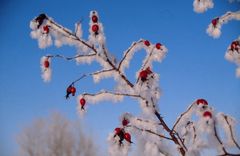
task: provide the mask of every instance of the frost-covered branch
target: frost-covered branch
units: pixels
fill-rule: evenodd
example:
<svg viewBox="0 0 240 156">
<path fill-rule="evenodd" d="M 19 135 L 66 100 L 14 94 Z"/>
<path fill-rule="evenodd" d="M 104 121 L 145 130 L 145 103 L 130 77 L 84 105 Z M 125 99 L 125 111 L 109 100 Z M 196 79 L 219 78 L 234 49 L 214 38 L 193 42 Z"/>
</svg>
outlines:
<svg viewBox="0 0 240 156">
<path fill-rule="evenodd" d="M 237 65 L 236 74 L 237 77 L 240 78 L 240 37 L 239 35 L 238 39 L 234 40 L 229 46 L 227 49 L 226 53 L 225 54 L 225 59 L 226 59 L 231 62 L 235 63 Z"/>
<path fill-rule="evenodd" d="M 209 25 L 206 31 L 208 34 L 209 35 L 213 37 L 213 38 L 217 38 L 220 37 L 221 33 L 221 28 L 223 24 L 225 24 L 231 20 L 240 20 L 240 9 L 239 11 L 233 12 L 228 11 L 228 12 L 223 15 L 219 17 L 214 18 Z"/>
<path fill-rule="evenodd" d="M 185 120 L 183 121 L 188 121 L 189 119 L 189 117 L 192 113 L 192 109 L 195 103 L 194 101 L 194 103 L 190 105 L 186 111 L 180 115 L 180 118 L 179 116 L 172 129 L 172 130 L 176 130 L 175 129 L 178 125 L 180 121 Z"/>
<path fill-rule="evenodd" d="M 139 95 L 135 94 L 122 93 L 118 92 L 113 92 L 105 91 L 103 90 L 98 93 L 94 94 L 86 93 L 84 93 L 78 96 L 78 102 L 81 106 L 81 109 L 79 110 L 85 110 L 85 104 L 86 102 L 94 104 L 99 102 L 102 101 L 108 101 L 117 102 L 122 101 L 124 97 L 130 97 L 142 100 L 146 100 L 144 98 Z M 81 102 L 84 100 L 84 103 Z"/>
<path fill-rule="evenodd" d="M 81 54 L 78 54 L 72 57 L 67 57 L 63 55 L 58 54 L 56 55 L 47 55 L 44 57 L 53 58 L 61 58 L 67 60 L 81 59 L 79 58 L 86 59 L 87 58 L 96 56 L 96 54 L 94 53 L 85 55 Z"/>
<path fill-rule="evenodd" d="M 128 125 L 127 127 L 133 128 L 143 132 L 145 132 L 158 136 L 158 137 L 163 138 L 168 140 L 172 140 L 172 138 L 167 137 L 163 135 L 159 134 L 148 129 L 146 129 L 140 128 L 136 126 Z"/>
<path fill-rule="evenodd" d="M 129 65 L 129 63 L 133 56 L 135 52 L 136 52 L 142 49 L 145 49 L 147 54 L 144 60 L 143 61 L 142 66 L 140 70 L 143 70 L 147 68 L 147 67 L 151 67 L 153 61 L 157 61 L 161 62 L 164 57 L 167 51 L 167 48 L 163 45 L 159 43 L 153 44 L 149 42 L 151 41 L 140 39 L 139 41 L 132 43 L 132 44 L 124 53 L 124 55 L 118 66 L 118 69 L 122 72 L 124 72 L 124 69 L 128 67 Z"/>
</svg>

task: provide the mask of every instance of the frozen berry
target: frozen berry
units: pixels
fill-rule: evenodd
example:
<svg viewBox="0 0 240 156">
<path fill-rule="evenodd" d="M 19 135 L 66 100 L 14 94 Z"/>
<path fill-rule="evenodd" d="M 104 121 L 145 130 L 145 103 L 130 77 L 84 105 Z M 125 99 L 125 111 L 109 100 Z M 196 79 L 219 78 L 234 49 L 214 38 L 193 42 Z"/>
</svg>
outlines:
<svg viewBox="0 0 240 156">
<path fill-rule="evenodd" d="M 45 60 L 44 62 L 44 66 L 45 68 L 49 68 L 50 64 L 48 60 Z"/>
<path fill-rule="evenodd" d="M 124 118 L 122 121 L 122 125 L 124 126 L 128 125 L 129 121 L 128 120 Z"/>
<path fill-rule="evenodd" d="M 145 70 L 144 70 L 139 73 L 139 77 L 142 81 L 146 81 L 148 74 L 149 73 Z"/>
<path fill-rule="evenodd" d="M 83 98 L 81 98 L 80 101 L 81 106 L 84 107 L 86 103 L 86 100 Z"/>
<path fill-rule="evenodd" d="M 99 22 L 98 21 L 98 17 L 95 15 L 92 16 L 92 21 L 95 23 Z"/>
<path fill-rule="evenodd" d="M 100 27 L 96 24 L 95 23 L 92 27 L 92 31 L 96 33 L 98 32 L 99 28 Z"/>
<path fill-rule="evenodd" d="M 124 135 L 124 139 L 129 142 L 131 143 L 131 135 L 129 133 L 125 133 Z"/>
<path fill-rule="evenodd" d="M 218 25 L 219 19 L 220 18 L 216 18 L 211 21 L 211 22 L 214 27 L 216 27 L 217 23 Z"/>
<path fill-rule="evenodd" d="M 238 49 L 237 46 L 239 45 L 238 41 L 233 41 L 231 44 L 231 49 L 232 51 Z"/>
<path fill-rule="evenodd" d="M 47 25 L 43 26 L 43 29 L 46 34 L 50 33 L 49 32 L 49 27 L 50 26 Z"/>
<path fill-rule="evenodd" d="M 204 117 L 208 117 L 212 118 L 212 113 L 208 111 L 204 112 L 203 115 Z"/>
<path fill-rule="evenodd" d="M 70 91 L 72 94 L 72 96 L 75 96 L 76 90 L 76 89 L 73 85 L 70 90 Z"/>
<path fill-rule="evenodd" d="M 121 132 L 121 128 L 115 128 L 115 130 L 114 130 L 116 135 L 120 133 Z"/>
<path fill-rule="evenodd" d="M 208 102 L 204 99 L 199 99 L 196 101 L 197 105 L 201 104 L 206 105 L 208 105 Z"/>
<path fill-rule="evenodd" d="M 150 46 L 150 42 L 147 40 L 145 40 L 144 43 L 146 46 Z"/>
<path fill-rule="evenodd" d="M 157 49 L 160 49 L 162 45 L 160 44 L 162 43 L 157 43 L 156 46 Z"/>
</svg>

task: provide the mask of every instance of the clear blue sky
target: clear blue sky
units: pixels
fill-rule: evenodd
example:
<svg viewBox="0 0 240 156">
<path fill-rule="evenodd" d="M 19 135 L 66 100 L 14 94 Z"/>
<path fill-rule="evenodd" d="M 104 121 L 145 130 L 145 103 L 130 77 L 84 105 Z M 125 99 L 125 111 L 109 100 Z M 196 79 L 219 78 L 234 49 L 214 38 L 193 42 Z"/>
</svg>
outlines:
<svg viewBox="0 0 240 156">
<path fill-rule="evenodd" d="M 98 64 L 76 66 L 74 62 L 67 62 L 58 59 L 53 61 L 53 72 L 52 83 L 46 84 L 41 80 L 39 63 L 41 56 L 51 53 L 60 53 L 70 56 L 75 54 L 75 48 L 64 47 L 59 49 L 51 48 L 44 50 L 39 49 L 36 40 L 32 40 L 29 35 L 30 31 L 29 24 L 30 20 L 39 14 L 45 12 L 59 23 L 70 29 L 74 30 L 74 23 L 83 18 L 84 39 L 88 36 L 89 11 L 97 10 L 104 25 L 109 50 L 119 59 L 132 42 L 142 38 L 150 40 L 154 43 L 161 42 L 167 46 L 169 52 L 161 64 L 155 63 L 154 71 L 160 73 L 160 85 L 162 93 L 159 103 L 161 112 L 168 124 L 172 125 L 178 115 L 185 110 L 190 103 L 197 98 L 204 98 L 218 111 L 222 111 L 233 116 L 239 120 L 240 88 L 240 80 L 235 77 L 235 65 L 224 59 L 225 50 L 230 43 L 240 35 L 240 22 L 232 21 L 223 27 L 220 39 L 214 39 L 208 36 L 205 31 L 212 18 L 223 14 L 229 10 L 236 11 L 240 7 L 239 3 L 228 4 L 227 0 L 215 1 L 215 7 L 204 14 L 198 14 L 193 11 L 192 0 L 185 1 L 173 0 L 158 0 L 144 1 L 132 0 L 110 1 L 88 0 L 48 1 L 42 1 L 38 0 L 32 1 L 2 0 L 0 7 L 0 73 L 0 155 L 7 156 L 12 156 L 16 147 L 15 138 L 17 134 L 27 123 L 31 122 L 34 118 L 47 115 L 51 110 L 57 110 L 64 113 L 68 117 L 74 120 L 78 117 L 76 113 L 76 102 L 75 98 L 65 101 L 64 96 L 67 85 L 81 74 L 99 69 Z M 122 103 L 114 104 L 106 102 L 90 107 L 84 121 L 87 126 L 99 139 L 99 143 L 106 145 L 105 141 L 107 134 L 118 125 L 118 117 L 124 112 L 131 112 L 137 115 L 140 111 L 138 103 L 130 99 L 126 99 Z M 95 85 L 90 77 L 77 84 L 77 94 L 86 91 L 93 93 L 103 88 L 111 89 L 114 84 L 111 78 Z M 140 67 L 141 55 L 136 55 L 127 73 L 134 81 L 135 71 Z"/>
</svg>

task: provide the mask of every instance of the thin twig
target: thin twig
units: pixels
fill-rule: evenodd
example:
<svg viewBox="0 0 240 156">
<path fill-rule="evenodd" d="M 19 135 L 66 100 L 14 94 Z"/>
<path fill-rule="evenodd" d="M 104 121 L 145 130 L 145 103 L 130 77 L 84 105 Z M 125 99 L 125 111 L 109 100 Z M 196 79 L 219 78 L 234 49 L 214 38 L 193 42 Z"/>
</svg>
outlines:
<svg viewBox="0 0 240 156">
<path fill-rule="evenodd" d="M 130 97 L 139 98 L 143 100 L 145 100 L 145 98 L 144 98 L 139 95 L 133 94 L 124 93 L 112 92 L 106 91 L 102 91 L 100 92 L 95 94 L 85 93 L 81 95 L 86 96 L 95 96 L 103 94 L 109 94 L 117 96 L 125 96 Z"/>
<path fill-rule="evenodd" d="M 231 137 L 232 140 L 238 149 L 240 150 L 240 146 L 239 145 L 236 141 L 233 135 L 233 132 L 232 127 L 229 122 L 228 120 L 228 116 L 227 115 L 223 115 L 225 120 L 228 125 L 230 131 Z"/>
<path fill-rule="evenodd" d="M 195 103 L 192 103 L 190 107 L 183 113 L 182 113 L 175 123 L 172 129 L 173 130 L 175 130 L 175 128 L 185 114 L 187 114 L 191 109 Z"/>
<path fill-rule="evenodd" d="M 140 128 L 135 125 L 128 125 L 125 127 L 129 127 L 134 128 L 140 131 L 148 132 L 149 133 L 157 136 L 161 138 L 168 139 L 166 140 L 171 140 L 172 142 L 172 138 L 170 138 L 160 134 L 154 132 L 149 129 L 146 129 Z"/>
<path fill-rule="evenodd" d="M 214 135 L 221 146 L 224 153 L 227 154 L 228 154 L 228 153 L 223 145 L 223 144 L 219 136 L 218 135 L 216 127 L 216 123 L 214 119 L 213 123 L 214 127 Z"/>
<path fill-rule="evenodd" d="M 95 53 L 91 53 L 93 54 L 83 55 L 79 54 L 75 56 L 71 57 L 65 57 L 67 56 L 56 54 L 58 55 L 48 55 L 45 57 L 54 58 L 61 58 L 67 60 L 72 60 L 78 58 L 82 57 L 80 58 L 87 57 L 93 57 L 97 55 Z"/>
<path fill-rule="evenodd" d="M 133 43 L 128 49 L 125 53 L 123 57 L 118 66 L 118 71 L 120 69 L 123 62 L 126 58 L 130 51 L 138 44 L 144 41 L 141 39 L 138 41 Z"/>
</svg>

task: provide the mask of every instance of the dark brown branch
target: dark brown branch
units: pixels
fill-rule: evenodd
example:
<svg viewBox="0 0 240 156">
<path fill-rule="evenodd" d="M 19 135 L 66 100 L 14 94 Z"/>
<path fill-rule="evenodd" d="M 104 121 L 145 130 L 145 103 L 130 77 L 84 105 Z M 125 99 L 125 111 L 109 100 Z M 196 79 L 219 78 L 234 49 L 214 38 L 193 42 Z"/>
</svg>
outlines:
<svg viewBox="0 0 240 156">
<path fill-rule="evenodd" d="M 80 54 L 73 57 L 66 57 L 62 55 L 56 54 L 58 55 L 48 55 L 45 57 L 54 58 L 61 58 L 67 60 L 72 60 L 78 58 L 82 57 L 80 58 L 88 57 L 93 57 L 97 55 L 94 53 L 93 54 L 83 55 Z"/>
<path fill-rule="evenodd" d="M 119 68 L 115 68 L 117 67 L 110 61 L 108 56 L 107 53 L 106 49 L 104 45 L 102 45 L 103 51 L 104 51 L 104 55 L 105 55 L 107 59 L 106 62 L 108 62 L 111 67 L 116 71 L 117 71 L 123 80 L 124 80 L 132 89 L 134 85 L 130 82 L 124 74 L 120 72 Z"/>
<path fill-rule="evenodd" d="M 96 75 L 107 72 L 115 70 L 113 69 L 105 69 L 107 70 L 103 70 L 99 71 L 89 74 L 90 75 Z"/>
<path fill-rule="evenodd" d="M 167 137 L 163 135 L 156 133 L 148 129 L 146 129 L 140 128 L 134 125 L 128 125 L 125 127 L 129 127 L 134 128 L 140 131 L 144 131 L 157 136 L 161 138 L 168 139 L 166 140 L 171 140 L 172 142 L 172 138 Z"/>
<path fill-rule="evenodd" d="M 216 155 L 219 156 L 240 156 L 240 152 L 239 154 L 228 153 L 221 155 Z"/>
<path fill-rule="evenodd" d="M 52 24 L 61 30 L 65 33 L 69 35 L 70 36 L 66 36 L 64 33 L 63 35 L 70 38 L 75 40 L 78 41 L 92 50 L 96 53 L 97 53 L 97 51 L 94 47 L 90 45 L 86 42 L 82 40 L 74 34 L 62 26 L 56 23 L 48 17 L 45 18 Z"/>
<path fill-rule="evenodd" d="M 195 142 L 197 136 L 196 131 L 196 129 L 194 125 L 193 124 L 194 137 L 193 142 Z"/>
<path fill-rule="evenodd" d="M 66 36 L 64 33 L 63 35 L 67 37 L 75 40 L 78 41 L 86 46 L 90 49 L 96 54 L 98 53 L 96 49 L 92 46 L 90 45 L 86 42 L 82 40 L 74 34 L 68 30 L 66 29 L 62 26 L 56 23 L 48 17 L 45 18 L 52 24 L 61 30 L 65 33 L 67 34 Z M 105 54 L 107 58 L 106 62 L 108 62 L 111 67 L 116 70 L 124 81 L 132 88 L 134 85 L 128 80 L 124 74 L 120 72 L 119 68 L 116 68 L 116 67 L 109 59 L 106 53 L 106 50 L 104 46 L 103 45 L 103 49 Z M 69 35 L 68 37 L 67 35 Z"/>
<path fill-rule="evenodd" d="M 149 120 L 139 119 L 141 118 L 136 118 L 136 120 L 143 122 L 150 123 L 156 125 L 161 125 L 161 123 L 153 123 L 153 122 Z"/>
<path fill-rule="evenodd" d="M 86 96 L 95 96 L 103 94 L 109 94 L 117 96 L 125 96 L 130 97 L 139 98 L 143 100 L 144 100 L 146 99 L 142 97 L 139 95 L 133 94 L 121 93 L 111 92 L 105 91 L 100 92 L 95 94 L 85 93 L 81 95 Z"/>
<path fill-rule="evenodd" d="M 218 135 L 216 127 L 216 123 L 214 119 L 213 123 L 214 125 L 214 135 L 221 146 L 224 153 L 227 154 L 228 154 L 228 153 L 223 145 L 223 144 L 219 136 Z"/>
<path fill-rule="evenodd" d="M 127 56 L 130 51 L 139 43 L 143 42 L 142 38 L 141 40 L 138 41 L 133 43 L 128 49 L 124 55 L 122 59 L 119 64 L 117 69 L 119 70 L 120 69 L 123 62 Z"/>
<path fill-rule="evenodd" d="M 176 137 L 172 130 L 170 130 L 170 129 L 162 118 L 157 110 L 155 110 L 155 114 L 156 116 L 159 120 L 164 129 L 168 132 L 172 139 L 175 144 L 179 146 L 179 149 L 182 156 L 186 155 L 185 154 L 185 150 L 181 145 L 179 142 L 179 141 Z"/>
<path fill-rule="evenodd" d="M 192 126 L 193 134 L 193 144 L 195 141 L 197 136 L 196 133 L 196 129 L 193 122 L 191 121 L 190 121 L 186 124 L 185 128 L 187 129 L 188 127 L 192 128 L 189 126 Z M 180 139 L 180 137 L 178 133 L 176 132 L 175 132 L 179 139 Z M 187 135 L 188 131 L 184 134 L 183 133 L 183 137 Z M 184 144 L 184 139 L 182 141 Z"/>
<path fill-rule="evenodd" d="M 150 59 L 153 53 L 155 47 L 154 46 L 151 50 L 151 51 L 147 59 L 142 66 L 142 70 L 144 70 L 146 65 Z"/>
<path fill-rule="evenodd" d="M 235 139 L 233 135 L 233 130 L 231 125 L 228 120 L 228 116 L 224 115 L 223 115 L 225 120 L 228 125 L 230 131 L 231 137 L 232 140 L 238 149 L 240 150 L 240 146 L 239 145 Z"/>
<path fill-rule="evenodd" d="M 187 114 L 191 109 L 195 103 L 191 104 L 191 106 L 183 113 L 182 113 L 175 123 L 172 129 L 174 132 L 175 130 L 175 128 L 185 114 Z"/>
</svg>

